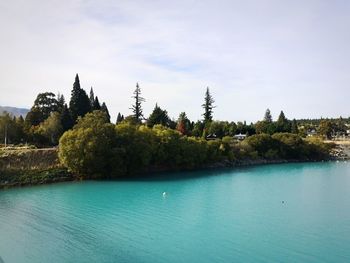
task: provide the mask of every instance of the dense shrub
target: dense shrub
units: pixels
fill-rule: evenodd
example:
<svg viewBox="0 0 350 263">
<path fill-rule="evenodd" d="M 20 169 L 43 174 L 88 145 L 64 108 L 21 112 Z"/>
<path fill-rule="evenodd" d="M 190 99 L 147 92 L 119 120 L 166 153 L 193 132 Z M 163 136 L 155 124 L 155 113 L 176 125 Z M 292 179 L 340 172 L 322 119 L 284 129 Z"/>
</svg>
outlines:
<svg viewBox="0 0 350 263">
<path fill-rule="evenodd" d="M 59 142 L 59 157 L 62 163 L 69 168 L 69 170 L 79 175 L 92 177 L 93 178 L 99 178 L 111 172 L 112 168 L 113 149 L 115 144 L 116 138 L 114 127 L 114 125 L 103 121 L 106 117 L 104 113 L 100 111 L 97 111 L 92 113 L 88 113 L 85 117 L 79 120 L 77 125 L 73 129 L 66 132 L 61 138 Z"/>
<path fill-rule="evenodd" d="M 150 169 L 165 168 L 177 169 L 186 168 L 193 168 L 216 161 L 221 160 L 224 151 L 220 148 L 221 144 L 220 140 L 208 142 L 204 139 L 192 137 L 182 136 L 178 131 L 167 128 L 160 125 L 156 125 L 152 128 L 142 125 L 134 125 L 127 122 L 123 122 L 115 126 L 107 122 L 105 114 L 99 110 L 92 113 L 88 113 L 84 118 L 79 119 L 77 123 L 72 130 L 66 132 L 60 139 L 59 152 L 59 157 L 62 163 L 75 173 L 86 178 L 109 178 L 134 174 L 140 172 L 146 171 Z"/>
<path fill-rule="evenodd" d="M 302 140 L 298 135 L 287 133 L 278 133 L 273 135 L 261 134 L 251 136 L 242 142 L 238 142 L 227 136 L 222 139 L 208 141 L 202 138 L 184 136 L 178 131 L 159 125 L 155 125 L 151 128 L 144 125 L 135 125 L 126 121 L 116 125 L 109 123 L 105 113 L 97 110 L 92 113 L 88 113 L 84 118 L 80 118 L 72 130 L 66 132 L 60 139 L 59 152 L 59 157 L 62 163 L 71 171 L 85 178 L 110 178 L 135 174 L 153 170 L 185 169 L 199 167 L 223 160 L 233 161 L 251 159 L 312 159 L 323 158 L 329 149 L 319 142 Z"/>
</svg>

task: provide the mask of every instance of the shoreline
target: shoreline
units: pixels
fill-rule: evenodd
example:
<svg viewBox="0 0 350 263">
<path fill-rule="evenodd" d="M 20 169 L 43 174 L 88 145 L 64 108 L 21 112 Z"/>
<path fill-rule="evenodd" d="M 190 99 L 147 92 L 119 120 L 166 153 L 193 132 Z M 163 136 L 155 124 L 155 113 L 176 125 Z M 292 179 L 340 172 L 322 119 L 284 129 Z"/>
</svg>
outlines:
<svg viewBox="0 0 350 263">
<path fill-rule="evenodd" d="M 0 167 L 3 166 L 0 170 L 0 190 L 5 189 L 18 187 L 51 184 L 61 182 L 78 181 L 82 180 L 80 177 L 71 173 L 59 163 L 57 148 L 48 148 L 46 149 L 27 149 L 23 151 L 16 151 L 10 150 L 4 154 L 0 155 Z M 330 162 L 331 161 L 345 161 L 350 160 L 350 144 L 336 144 L 336 146 L 330 153 L 329 158 L 323 159 L 306 159 L 302 160 L 294 159 L 250 159 L 229 161 L 231 160 L 225 160 L 197 167 L 148 167 L 146 170 L 138 172 L 132 175 L 127 175 L 114 178 L 107 178 L 103 180 L 123 180 L 139 178 L 143 178 L 147 179 L 147 175 L 155 173 L 187 172 L 191 171 L 210 170 L 229 168 L 250 167 L 254 166 L 280 164 L 295 163 Z M 85 179 L 88 180 L 95 180 L 93 179 Z"/>
<path fill-rule="evenodd" d="M 202 167 L 193 168 L 189 169 L 189 168 L 156 169 L 152 169 L 146 172 L 140 173 L 130 176 L 126 176 L 110 179 L 100 179 L 99 180 L 89 179 L 85 180 L 100 181 L 108 181 L 115 180 L 113 181 L 141 178 L 147 179 L 147 175 L 163 173 L 184 172 L 192 172 L 204 170 L 215 170 L 231 168 L 252 167 L 257 166 L 272 165 L 296 163 L 312 163 L 333 162 L 350 160 L 350 158 L 346 159 L 347 160 L 341 159 L 315 160 L 286 160 L 282 159 L 278 160 L 277 159 L 273 160 L 261 159 L 254 160 L 228 161 L 228 160 L 212 164 Z M 12 171 L 7 173 L 7 176 L 13 176 L 22 179 L 17 181 L 0 181 L 0 191 L 5 189 L 26 187 L 66 182 L 82 181 L 81 178 L 71 173 L 65 168 L 51 169 L 40 171 L 29 171 L 15 175 L 18 171 Z"/>
</svg>

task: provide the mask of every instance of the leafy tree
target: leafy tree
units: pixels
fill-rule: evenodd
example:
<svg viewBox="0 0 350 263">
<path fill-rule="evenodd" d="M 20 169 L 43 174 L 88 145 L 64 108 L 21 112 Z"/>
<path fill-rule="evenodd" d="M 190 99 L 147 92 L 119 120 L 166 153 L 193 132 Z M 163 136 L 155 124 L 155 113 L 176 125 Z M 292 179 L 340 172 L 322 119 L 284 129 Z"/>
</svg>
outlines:
<svg viewBox="0 0 350 263">
<path fill-rule="evenodd" d="M 192 135 L 196 137 L 202 137 L 204 128 L 204 123 L 200 121 L 197 121 L 194 125 L 192 132 Z"/>
<path fill-rule="evenodd" d="M 181 112 L 183 113 L 180 113 L 177 123 L 176 130 L 180 132 L 181 134 L 185 135 L 189 135 L 191 131 L 191 125 L 190 121 L 187 116 L 185 112 Z"/>
<path fill-rule="evenodd" d="M 255 125 L 255 129 L 257 134 L 263 134 L 261 133 L 271 134 L 275 133 L 276 129 L 275 124 L 273 122 L 271 123 L 264 121 L 258 121 Z"/>
<path fill-rule="evenodd" d="M 340 116 L 338 120 L 336 122 L 334 126 L 335 126 L 335 132 L 346 133 L 347 128 L 345 123 L 344 119 Z"/>
<path fill-rule="evenodd" d="M 9 113 L 5 112 L 3 112 L 0 116 L 0 144 L 3 143 L 9 144 L 18 143 L 22 141 L 23 141 L 24 137 L 23 128 L 23 118 L 19 117 L 19 118 L 12 117 Z"/>
<path fill-rule="evenodd" d="M 164 126 L 169 126 L 170 119 L 169 118 L 166 110 L 163 110 L 156 104 L 154 109 L 152 113 L 150 115 L 147 121 L 147 125 L 150 127 L 152 127 L 157 124 L 160 124 Z"/>
<path fill-rule="evenodd" d="M 78 118 L 78 122 L 77 123 L 74 127 L 74 129 L 87 128 L 97 128 L 106 123 L 109 123 L 109 118 L 107 114 L 101 110 L 96 110 L 91 113 L 87 114 L 83 118 L 81 117 Z"/>
<path fill-rule="evenodd" d="M 105 113 L 100 111 L 96 111 L 86 114 L 83 118 L 79 118 L 78 122 L 73 129 L 66 132 L 60 139 L 59 155 L 60 161 L 74 173 L 85 178 L 107 178 L 111 176 L 113 165 L 119 166 L 123 164 L 118 161 L 118 155 L 115 150 L 116 136 L 114 125 L 107 122 L 107 117 Z"/>
<path fill-rule="evenodd" d="M 142 96 L 141 98 L 141 90 L 138 83 L 136 84 L 136 88 L 134 92 L 134 96 L 131 97 L 136 100 L 134 105 L 132 105 L 132 108 L 129 108 L 133 111 L 133 115 L 137 121 L 141 123 L 141 121 L 143 117 L 142 102 L 146 101 L 145 100 Z"/>
<path fill-rule="evenodd" d="M 40 134 L 46 138 L 51 145 L 57 145 L 60 137 L 63 133 L 63 128 L 61 122 L 61 117 L 59 113 L 57 112 L 52 112 L 50 116 L 42 123 L 40 125 L 38 130 L 39 134 Z"/>
<path fill-rule="evenodd" d="M 142 171 L 150 165 L 154 151 L 156 146 L 154 132 L 146 126 L 142 125 L 140 126 L 132 125 L 128 123 L 123 123 L 116 126 L 117 148 L 117 153 L 124 153 L 119 155 L 119 157 L 122 161 L 126 175 L 131 175 Z M 118 172 L 120 172 L 121 168 L 117 167 Z"/>
<path fill-rule="evenodd" d="M 126 116 L 121 123 L 127 123 L 133 125 L 138 125 L 140 124 L 136 118 L 135 119 L 134 115 L 128 115 L 130 116 Z"/>
<path fill-rule="evenodd" d="M 108 119 L 108 122 L 110 122 L 110 115 L 107 107 L 105 103 L 106 102 L 103 102 L 101 107 L 101 111 L 105 113 Z"/>
<path fill-rule="evenodd" d="M 223 121 L 212 121 L 208 126 L 208 134 L 215 134 L 217 138 L 222 138 L 225 136 L 229 136 L 229 135 L 233 136 L 235 134 L 233 133 L 232 135 L 232 127 L 230 127 L 230 123 Z M 231 135 L 230 133 L 231 131 Z"/>
<path fill-rule="evenodd" d="M 58 111 L 59 107 L 58 106 L 58 102 L 54 93 L 50 92 L 47 92 L 43 93 L 39 93 L 37 96 L 31 109 L 28 113 L 26 117 L 26 125 L 29 129 L 32 126 L 36 126 L 38 125 L 42 122 L 49 117 L 52 112 Z M 60 98 L 60 102 L 62 100 L 61 96 Z"/>
<path fill-rule="evenodd" d="M 28 131 L 32 126 L 36 126 L 38 125 L 45 119 L 42 112 L 41 112 L 39 108 L 35 107 L 32 107 L 30 111 L 27 114 L 25 120 L 25 129 Z"/>
<path fill-rule="evenodd" d="M 202 104 L 203 109 L 204 107 L 204 112 L 203 116 L 204 118 L 204 122 L 205 124 L 211 121 L 212 121 L 213 113 L 213 108 L 215 108 L 215 106 L 213 106 L 214 101 L 215 102 L 211 94 L 210 95 L 209 87 L 207 87 L 205 95 L 205 100 L 204 104 Z"/>
<path fill-rule="evenodd" d="M 291 128 L 291 133 L 295 134 L 299 134 L 299 131 L 297 122 L 294 118 L 292 121 Z"/>
<path fill-rule="evenodd" d="M 76 74 L 75 80 L 71 94 L 71 98 L 70 102 L 69 107 L 73 121 L 76 122 L 76 121 L 79 116 L 82 117 L 91 110 L 91 106 L 89 98 L 84 90 L 80 87 L 80 83 L 78 74 Z"/>
<path fill-rule="evenodd" d="M 269 109 L 267 109 L 264 116 L 264 121 L 267 123 L 272 123 L 273 121 L 271 113 Z"/>
<path fill-rule="evenodd" d="M 51 92 L 46 92 L 44 93 L 39 93 L 35 101 L 34 102 L 34 107 L 39 108 L 43 115 L 44 120 L 45 119 L 50 116 L 51 112 L 57 111 L 58 107 L 58 102 L 55 97 L 55 94 Z"/>
<path fill-rule="evenodd" d="M 328 120 L 322 120 L 320 123 L 318 130 L 318 133 L 323 136 L 327 138 L 328 139 L 330 139 L 334 131 L 334 123 Z"/>
</svg>

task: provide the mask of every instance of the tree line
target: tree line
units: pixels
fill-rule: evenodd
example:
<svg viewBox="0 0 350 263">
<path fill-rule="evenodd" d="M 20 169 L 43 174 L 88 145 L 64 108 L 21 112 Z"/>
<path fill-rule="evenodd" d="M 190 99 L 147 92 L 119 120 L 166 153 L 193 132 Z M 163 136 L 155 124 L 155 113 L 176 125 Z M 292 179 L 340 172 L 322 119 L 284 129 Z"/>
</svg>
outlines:
<svg viewBox="0 0 350 263">
<path fill-rule="evenodd" d="M 270 110 L 266 110 L 263 120 L 254 123 L 221 121 L 213 120 L 213 112 L 216 106 L 214 105 L 215 101 L 208 87 L 204 95 L 204 103 L 201 105 L 203 109 L 203 119 L 195 122 L 190 120 L 187 116 L 185 112 L 181 112 L 176 120 L 170 118 L 167 111 L 156 104 L 150 115 L 146 118 L 143 112 L 143 104 L 146 100 L 142 97 L 140 85 L 137 83 L 132 97 L 133 103 L 130 108 L 133 114 L 125 117 L 119 112 L 115 124 L 126 123 L 137 125 L 145 124 L 150 128 L 160 124 L 165 127 L 178 131 L 181 135 L 205 138 L 215 135 L 215 138 L 222 138 L 226 136 L 233 136 L 237 134 L 244 134 L 250 136 L 256 134 L 292 133 L 305 137 L 309 130 L 316 129 L 319 134 L 327 138 L 340 132 L 346 132 L 345 120 L 341 118 L 337 120 L 320 120 L 315 127 L 315 122 L 304 120 L 299 121 L 287 119 L 283 111 L 281 111 L 276 121 L 273 121 Z M 19 118 L 13 117 L 6 113 L 0 116 L 0 141 L 13 144 L 24 143 L 28 143 L 43 146 L 57 145 L 62 134 L 70 129 L 83 117 L 88 113 L 98 110 L 105 112 L 109 122 L 111 122 L 109 112 L 105 103 L 100 104 L 99 98 L 95 95 L 91 86 L 89 97 L 81 86 L 78 74 L 76 74 L 69 103 L 66 103 L 64 96 L 59 94 L 57 96 L 51 92 L 47 92 L 38 94 L 33 105 L 24 119 L 21 115 Z"/>
<path fill-rule="evenodd" d="M 328 157 L 329 146 L 317 140 L 304 140 L 296 134 L 288 133 L 276 133 L 272 135 L 263 133 L 250 136 L 245 141 L 236 141 L 230 136 L 226 136 L 221 139 L 207 140 L 205 138 L 183 135 L 180 131 L 158 124 L 151 126 L 144 124 L 135 124 L 127 121 L 123 121 L 116 125 L 109 122 L 105 112 L 97 110 L 86 114 L 83 118 L 79 118 L 77 124 L 70 130 L 64 133 L 60 140 L 59 155 L 60 160 L 71 172 L 84 178 L 97 179 L 108 179 L 145 173 L 152 171 L 164 171 L 185 169 L 204 168 L 216 163 L 230 163 L 243 162 L 247 160 L 320 160 Z"/>
</svg>

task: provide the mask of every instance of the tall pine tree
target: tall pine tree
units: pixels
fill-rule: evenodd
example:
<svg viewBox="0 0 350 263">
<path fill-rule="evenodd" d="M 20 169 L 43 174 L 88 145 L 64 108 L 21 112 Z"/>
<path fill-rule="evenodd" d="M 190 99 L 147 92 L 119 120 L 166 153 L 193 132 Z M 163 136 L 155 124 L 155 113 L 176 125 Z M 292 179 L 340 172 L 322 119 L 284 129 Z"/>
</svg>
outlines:
<svg viewBox="0 0 350 263">
<path fill-rule="evenodd" d="M 75 80 L 71 94 L 71 99 L 69 105 L 69 107 L 72 119 L 75 123 L 78 117 L 80 116 L 82 117 L 91 110 L 91 106 L 89 98 L 84 90 L 80 87 L 80 83 L 78 74 L 76 74 Z"/>
<path fill-rule="evenodd" d="M 90 94 L 89 98 L 91 107 L 93 108 L 95 100 L 94 92 L 92 86 L 90 90 Z"/>
<path fill-rule="evenodd" d="M 209 87 L 207 87 L 205 95 L 205 100 L 204 104 L 202 104 L 203 109 L 204 107 L 204 112 L 203 116 L 204 118 L 204 122 L 205 124 L 211 122 L 213 117 L 213 108 L 215 108 L 215 106 L 213 106 L 214 101 L 215 102 L 211 94 L 210 95 Z"/>
<path fill-rule="evenodd" d="M 143 112 L 141 104 L 146 100 L 142 97 L 141 96 L 141 90 L 138 83 L 136 83 L 136 88 L 134 92 L 134 96 L 131 97 L 135 99 L 135 104 L 131 106 L 133 107 L 131 108 L 130 108 L 133 112 L 133 117 L 134 117 L 136 121 L 140 123 L 143 118 Z"/>
</svg>

